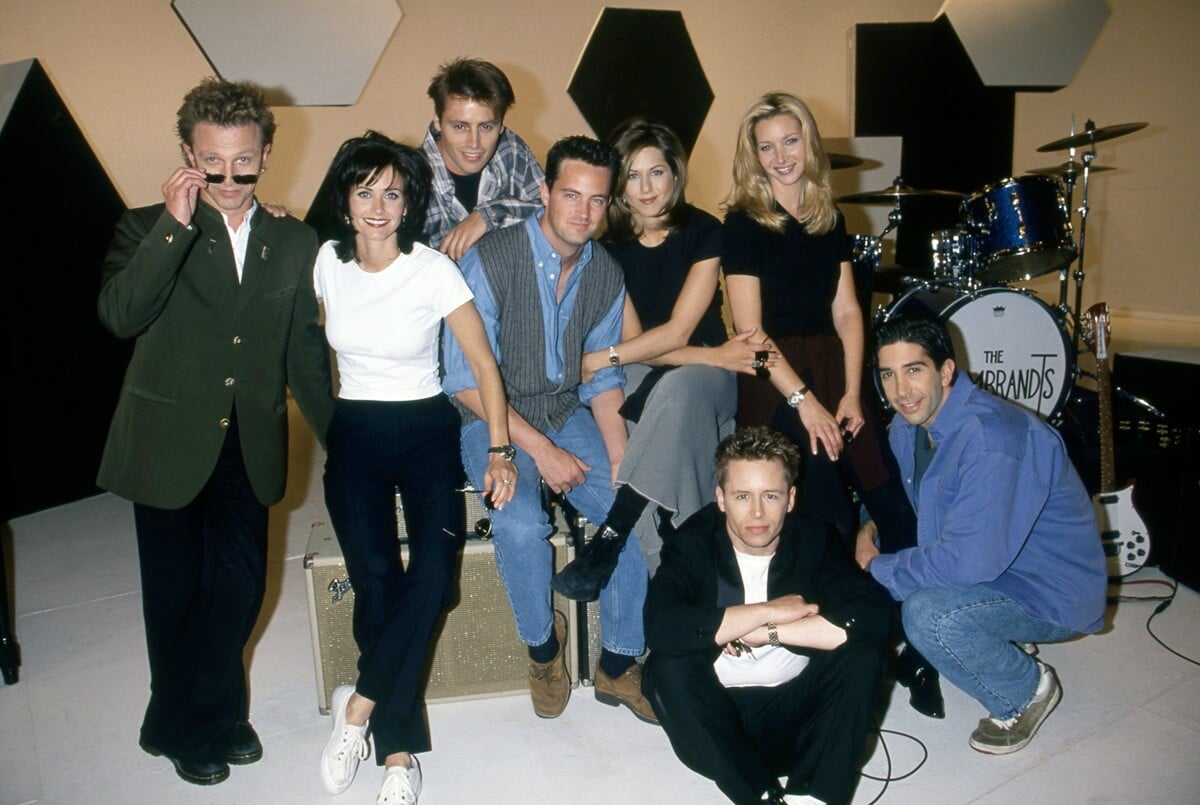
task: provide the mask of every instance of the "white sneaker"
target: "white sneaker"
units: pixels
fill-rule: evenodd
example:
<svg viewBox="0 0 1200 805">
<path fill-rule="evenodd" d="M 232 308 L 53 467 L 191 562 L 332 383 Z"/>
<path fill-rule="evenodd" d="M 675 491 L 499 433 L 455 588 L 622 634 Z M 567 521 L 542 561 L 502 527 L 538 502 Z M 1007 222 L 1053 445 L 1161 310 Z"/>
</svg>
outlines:
<svg viewBox="0 0 1200 805">
<path fill-rule="evenodd" d="M 408 768 L 401 766 L 386 767 L 385 775 L 376 801 L 377 805 L 416 805 L 422 786 L 422 778 L 419 762 L 416 756 L 411 755 L 412 766 Z"/>
<path fill-rule="evenodd" d="M 353 781 L 361 761 L 369 757 L 370 749 L 366 739 L 369 723 L 359 726 L 348 724 L 346 718 L 347 707 L 355 688 L 351 684 L 336 687 L 332 695 L 331 712 L 333 719 L 333 732 L 322 754 L 320 764 L 320 777 L 327 791 L 332 794 L 339 794 L 345 791 Z"/>
</svg>

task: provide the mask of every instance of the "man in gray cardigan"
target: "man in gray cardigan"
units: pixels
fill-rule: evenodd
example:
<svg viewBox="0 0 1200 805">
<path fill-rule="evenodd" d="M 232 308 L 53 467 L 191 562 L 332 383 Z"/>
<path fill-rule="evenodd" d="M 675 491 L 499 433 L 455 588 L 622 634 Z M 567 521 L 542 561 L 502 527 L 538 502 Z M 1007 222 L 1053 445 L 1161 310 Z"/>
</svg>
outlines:
<svg viewBox="0 0 1200 805">
<path fill-rule="evenodd" d="M 619 342 L 625 291 L 620 266 L 592 239 L 604 220 L 618 163 L 611 148 L 586 137 L 567 137 L 550 148 L 541 193 L 545 210 L 517 225 L 489 233 L 464 255 L 460 266 L 472 291 L 507 388 L 512 445 L 490 445 L 477 387 L 459 347 L 450 334 L 446 334 L 444 390 L 455 399 L 463 418 L 462 455 L 470 479 L 480 485 L 488 452 L 501 452 L 520 468 L 515 497 L 492 517 L 496 561 L 509 594 L 519 636 L 529 646 L 531 695 L 535 712 L 544 719 L 558 716 L 566 706 L 570 688 L 564 661 L 565 621 L 551 611 L 552 549 L 547 540 L 553 530 L 540 503 L 539 482 L 566 496 L 587 519 L 602 523 L 614 499 L 613 482 L 628 438 L 619 410 L 624 398 L 624 373 L 615 365 L 581 383 L 582 354 Z M 630 541 L 600 598 L 603 649 L 596 675 L 596 697 L 607 704 L 628 706 L 640 719 L 655 722 L 654 714 L 641 692 L 641 669 L 634 659 L 645 650 L 641 616 L 649 575 L 636 539 Z"/>
</svg>

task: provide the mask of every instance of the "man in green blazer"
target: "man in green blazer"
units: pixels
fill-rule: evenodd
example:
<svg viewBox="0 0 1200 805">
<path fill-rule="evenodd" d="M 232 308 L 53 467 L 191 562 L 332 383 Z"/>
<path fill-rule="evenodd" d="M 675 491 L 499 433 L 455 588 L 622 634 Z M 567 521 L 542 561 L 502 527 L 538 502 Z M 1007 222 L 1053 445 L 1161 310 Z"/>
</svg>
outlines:
<svg viewBox="0 0 1200 805">
<path fill-rule="evenodd" d="M 243 652 L 264 598 L 267 546 L 267 509 L 284 495 L 287 461 L 287 392 L 289 388 L 321 441 L 332 412 L 329 360 L 312 286 L 312 270 L 318 243 L 314 232 L 295 218 L 267 216 L 254 199 L 255 184 L 270 155 L 275 123 L 260 90 L 249 84 L 207 79 L 186 95 L 176 123 L 187 166 L 176 169 L 162 186 L 164 204 L 132 210 L 120 220 L 106 262 L 98 309 L 101 320 L 118 337 L 137 339 L 99 471 L 98 485 L 134 502 L 152 691 L 139 741 L 147 752 L 169 758 L 182 778 L 195 784 L 216 784 L 229 776 L 229 764 L 253 763 L 261 757 L 262 746 L 250 723 Z"/>
</svg>

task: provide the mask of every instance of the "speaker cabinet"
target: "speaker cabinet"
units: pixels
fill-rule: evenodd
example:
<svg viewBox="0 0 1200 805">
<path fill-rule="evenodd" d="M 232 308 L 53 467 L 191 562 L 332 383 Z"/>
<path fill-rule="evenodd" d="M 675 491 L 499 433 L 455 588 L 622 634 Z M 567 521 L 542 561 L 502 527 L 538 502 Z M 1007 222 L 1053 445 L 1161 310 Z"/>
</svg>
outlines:
<svg viewBox="0 0 1200 805">
<path fill-rule="evenodd" d="M 1200 411 L 1194 403 L 1194 390 L 1200 386 L 1200 348 L 1120 353 L 1114 359 L 1115 408 L 1115 445 L 1118 483 L 1134 480 L 1134 503 L 1147 526 L 1151 542 L 1150 562 L 1180 582 L 1200 591 L 1200 541 L 1196 536 L 1191 504 L 1200 498 Z"/>
<path fill-rule="evenodd" d="M 429 670 L 426 702 L 449 701 L 525 693 L 528 689 L 529 659 L 525 644 L 518 638 L 506 590 L 497 570 L 492 542 L 468 539 L 462 554 L 458 602 L 445 617 Z M 341 684 L 353 684 L 357 677 L 358 650 L 352 630 L 354 594 L 332 526 L 319 522 L 313 525 L 304 561 L 319 711 L 327 714 L 333 689 Z M 555 570 L 563 568 L 573 553 L 560 535 L 551 539 L 555 549 Z M 574 635 L 574 603 L 555 595 L 553 606 L 567 616 L 569 634 Z M 567 652 L 568 671 L 573 679 L 577 678 L 573 638 L 568 639 Z M 468 524 L 480 520 L 478 511 L 468 514 Z M 407 546 L 399 546 L 403 560 L 409 558 Z M 471 498 L 478 501 L 478 494 L 468 495 L 468 511 Z"/>
</svg>

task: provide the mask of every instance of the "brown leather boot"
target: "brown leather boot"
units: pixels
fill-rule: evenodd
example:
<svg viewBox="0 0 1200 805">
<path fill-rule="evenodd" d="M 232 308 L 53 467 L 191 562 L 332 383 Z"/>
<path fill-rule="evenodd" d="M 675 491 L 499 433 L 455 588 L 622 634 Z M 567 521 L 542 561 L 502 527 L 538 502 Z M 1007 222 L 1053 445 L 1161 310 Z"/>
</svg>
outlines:
<svg viewBox="0 0 1200 805">
<path fill-rule="evenodd" d="M 602 668 L 597 667 L 594 681 L 595 699 L 611 706 L 626 705 L 639 720 L 658 725 L 658 720 L 650 704 L 642 692 L 642 666 L 636 662 L 616 679 L 611 678 Z"/>
<path fill-rule="evenodd" d="M 534 712 L 541 718 L 554 718 L 560 715 L 564 710 L 569 698 L 571 682 L 566 667 L 565 659 L 566 641 L 566 619 L 561 613 L 554 612 L 554 632 L 560 645 L 557 655 L 548 663 L 530 662 L 529 683 Z"/>
</svg>

